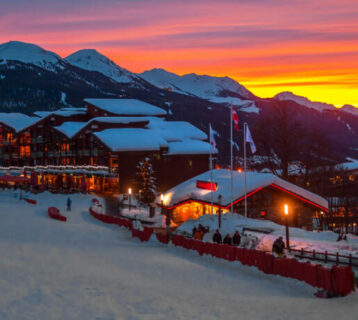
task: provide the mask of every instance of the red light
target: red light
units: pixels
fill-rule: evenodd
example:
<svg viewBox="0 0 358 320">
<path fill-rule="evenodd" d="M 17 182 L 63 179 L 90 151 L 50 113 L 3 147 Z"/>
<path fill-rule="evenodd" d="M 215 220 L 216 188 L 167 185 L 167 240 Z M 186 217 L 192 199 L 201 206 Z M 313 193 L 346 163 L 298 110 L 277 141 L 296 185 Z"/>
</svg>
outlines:
<svg viewBox="0 0 358 320">
<path fill-rule="evenodd" d="M 207 181 L 203 181 L 197 180 L 196 183 L 196 187 L 202 189 L 216 191 L 217 189 L 217 184 L 214 182 Z"/>
<path fill-rule="evenodd" d="M 262 210 L 261 213 L 261 217 L 264 218 L 265 218 L 267 214 L 266 210 Z"/>
</svg>

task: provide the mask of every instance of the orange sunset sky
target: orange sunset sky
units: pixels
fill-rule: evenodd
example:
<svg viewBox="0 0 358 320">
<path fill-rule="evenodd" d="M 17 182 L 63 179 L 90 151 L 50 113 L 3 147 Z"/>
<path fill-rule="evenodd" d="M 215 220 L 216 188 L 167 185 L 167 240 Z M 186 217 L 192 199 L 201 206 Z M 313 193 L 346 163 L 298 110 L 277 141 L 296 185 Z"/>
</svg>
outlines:
<svg viewBox="0 0 358 320">
<path fill-rule="evenodd" d="M 358 0 L 271 0 L 224 0 L 218 1 L 186 0 L 101 0 L 60 0 L 0 0 L 0 43 L 15 40 L 35 43 L 64 57 L 77 50 L 87 48 L 95 48 L 121 66 L 134 72 L 141 72 L 155 67 L 159 67 L 180 74 L 193 73 L 232 77 L 259 96 L 270 97 L 282 91 L 290 91 L 317 101 L 332 103 L 338 106 L 345 104 L 358 105 Z"/>
</svg>

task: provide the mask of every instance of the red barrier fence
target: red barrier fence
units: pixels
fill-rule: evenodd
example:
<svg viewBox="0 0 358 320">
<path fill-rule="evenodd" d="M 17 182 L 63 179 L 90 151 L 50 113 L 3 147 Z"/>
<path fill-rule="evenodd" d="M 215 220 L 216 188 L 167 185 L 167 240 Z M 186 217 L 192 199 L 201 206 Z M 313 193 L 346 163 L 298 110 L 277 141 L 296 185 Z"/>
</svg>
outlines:
<svg viewBox="0 0 358 320">
<path fill-rule="evenodd" d="M 48 213 L 49 217 L 51 217 L 53 219 L 61 221 L 67 221 L 67 218 L 61 214 L 59 210 L 55 207 L 49 207 L 48 209 Z"/>
<path fill-rule="evenodd" d="M 224 244 L 209 243 L 185 237 L 181 235 L 173 235 L 171 241 L 173 245 L 196 251 L 201 255 L 209 255 L 230 261 L 240 261 L 243 265 L 254 266 L 264 273 L 278 275 L 303 281 L 314 287 L 322 289 L 331 293 L 345 296 L 354 290 L 354 276 L 350 266 L 334 266 L 331 268 L 326 268 L 320 265 L 307 262 L 301 262 L 293 258 L 275 258 L 272 254 L 261 251 L 231 246 Z M 97 219 L 106 223 L 110 223 L 125 227 L 131 231 L 133 237 L 137 237 L 142 241 L 148 241 L 153 233 L 153 228 L 144 227 L 143 231 L 133 228 L 132 222 L 126 219 L 104 215 L 97 213 L 90 208 L 90 214 Z M 157 234 L 156 237 L 159 242 L 169 244 L 169 237 L 165 234 Z"/>
<path fill-rule="evenodd" d="M 24 198 L 25 201 L 31 204 L 37 204 L 37 201 L 32 199 Z"/>
</svg>

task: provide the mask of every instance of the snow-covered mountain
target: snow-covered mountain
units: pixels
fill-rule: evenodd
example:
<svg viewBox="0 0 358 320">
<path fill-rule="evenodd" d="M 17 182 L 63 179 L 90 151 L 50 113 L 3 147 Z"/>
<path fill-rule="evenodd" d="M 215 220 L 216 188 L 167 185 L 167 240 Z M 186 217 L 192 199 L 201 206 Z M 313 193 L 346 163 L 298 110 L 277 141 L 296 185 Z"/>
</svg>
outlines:
<svg viewBox="0 0 358 320">
<path fill-rule="evenodd" d="M 154 69 L 144 72 L 138 75 L 153 85 L 163 89 L 167 89 L 182 94 L 194 96 L 213 102 L 220 103 L 232 104 L 249 108 L 257 108 L 253 106 L 252 100 L 254 99 L 254 95 L 243 86 L 232 79 L 228 77 L 215 77 L 206 75 L 188 74 L 181 76 L 162 69 Z"/>
<path fill-rule="evenodd" d="M 334 105 L 320 102 L 313 102 L 307 98 L 305 97 L 296 95 L 291 92 L 282 92 L 278 94 L 273 98 L 281 101 L 285 101 L 290 100 L 308 108 L 314 109 L 321 112 L 327 110 L 336 110 L 336 108 Z"/>
<path fill-rule="evenodd" d="M 345 105 L 341 107 L 340 110 L 354 115 L 357 116 L 358 116 L 358 108 L 351 105 Z"/>
<path fill-rule="evenodd" d="M 45 50 L 40 47 L 36 45 L 17 41 L 11 41 L 0 45 L 0 64 L 5 64 L 9 61 L 17 61 L 28 64 L 32 64 L 48 70 L 53 70 L 57 67 L 61 67 L 65 63 L 62 58 L 55 53 L 50 51 Z"/>
<path fill-rule="evenodd" d="M 84 49 L 76 52 L 65 58 L 69 63 L 80 68 L 91 71 L 97 71 L 119 83 L 128 83 L 133 81 L 133 79 L 139 79 L 136 75 L 121 67 L 116 64 L 108 58 L 100 53 L 94 49 Z"/>
</svg>

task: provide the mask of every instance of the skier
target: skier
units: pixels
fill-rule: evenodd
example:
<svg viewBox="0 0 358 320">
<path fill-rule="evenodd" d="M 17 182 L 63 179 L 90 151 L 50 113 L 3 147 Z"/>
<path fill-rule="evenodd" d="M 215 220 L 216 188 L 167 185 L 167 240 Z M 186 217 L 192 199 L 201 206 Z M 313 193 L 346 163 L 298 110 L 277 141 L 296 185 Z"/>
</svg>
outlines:
<svg viewBox="0 0 358 320">
<path fill-rule="evenodd" d="M 222 243 L 222 237 L 218 229 L 217 229 L 214 235 L 213 236 L 213 242 L 216 243 Z"/>
<path fill-rule="evenodd" d="M 71 197 L 68 197 L 67 202 L 67 211 L 71 211 L 71 206 L 72 202 L 70 198 Z"/>
<path fill-rule="evenodd" d="M 230 235 L 231 234 L 227 234 L 224 239 L 223 242 L 223 243 L 228 245 L 231 246 L 232 244 L 232 239 Z"/>
<path fill-rule="evenodd" d="M 235 246 L 239 246 L 241 239 L 241 237 L 238 231 L 236 231 L 232 239 L 233 245 Z"/>
<path fill-rule="evenodd" d="M 274 241 L 272 249 L 272 252 L 277 254 L 280 258 L 281 257 L 283 256 L 283 252 L 285 247 L 285 244 L 281 235 L 279 238 Z"/>
</svg>

